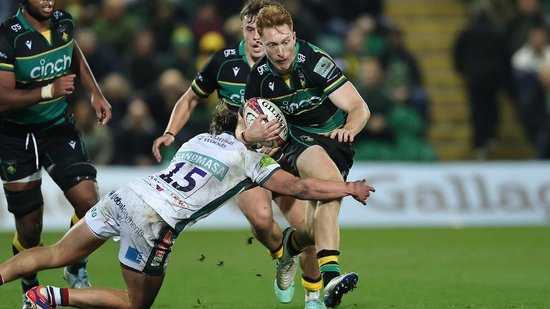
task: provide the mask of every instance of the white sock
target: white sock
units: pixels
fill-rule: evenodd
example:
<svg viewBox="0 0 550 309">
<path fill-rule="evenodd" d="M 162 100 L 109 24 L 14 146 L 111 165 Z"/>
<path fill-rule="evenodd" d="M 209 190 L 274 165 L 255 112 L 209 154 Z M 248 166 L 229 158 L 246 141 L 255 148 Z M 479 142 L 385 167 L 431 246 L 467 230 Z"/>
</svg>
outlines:
<svg viewBox="0 0 550 309">
<path fill-rule="evenodd" d="M 50 286 L 46 286 L 40 290 L 41 294 L 46 297 L 51 305 L 55 306 L 60 305 L 64 302 L 62 302 L 62 297 L 61 288 Z"/>
</svg>

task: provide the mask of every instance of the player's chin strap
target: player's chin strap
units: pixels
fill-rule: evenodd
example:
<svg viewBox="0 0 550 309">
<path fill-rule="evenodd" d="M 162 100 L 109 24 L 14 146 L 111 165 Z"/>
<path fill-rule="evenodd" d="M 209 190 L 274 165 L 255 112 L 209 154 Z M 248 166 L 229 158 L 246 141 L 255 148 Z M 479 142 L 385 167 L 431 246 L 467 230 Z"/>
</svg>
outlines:
<svg viewBox="0 0 550 309">
<path fill-rule="evenodd" d="M 32 138 L 33 144 L 34 146 L 35 160 L 37 170 L 39 167 L 39 161 L 37 145 L 36 139 L 33 133 L 28 133 L 26 138 L 25 149 L 28 149 L 29 141 L 30 138 Z"/>
</svg>

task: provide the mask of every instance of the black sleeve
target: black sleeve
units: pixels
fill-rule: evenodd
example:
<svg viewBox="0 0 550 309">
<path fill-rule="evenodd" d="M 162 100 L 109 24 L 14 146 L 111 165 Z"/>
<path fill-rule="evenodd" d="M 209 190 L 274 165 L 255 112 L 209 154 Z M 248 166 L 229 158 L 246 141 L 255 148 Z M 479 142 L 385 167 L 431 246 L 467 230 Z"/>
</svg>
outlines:
<svg viewBox="0 0 550 309">
<path fill-rule="evenodd" d="M 316 52 L 312 52 L 308 58 L 306 68 L 308 76 L 321 88 L 326 92 L 331 92 L 338 88 L 347 80 L 340 69 L 329 55 L 321 51 Z"/>
<path fill-rule="evenodd" d="M 198 96 L 203 98 L 207 97 L 217 89 L 217 73 L 219 69 L 219 64 L 216 57 L 217 52 L 210 57 L 200 71 L 196 75 L 194 80 L 192 84 L 192 89 Z"/>
<path fill-rule="evenodd" d="M 12 44 L 10 44 L 6 33 L 5 25 L 3 23 L 0 27 L 0 70 L 5 71 L 14 72 L 14 53 Z"/>
</svg>

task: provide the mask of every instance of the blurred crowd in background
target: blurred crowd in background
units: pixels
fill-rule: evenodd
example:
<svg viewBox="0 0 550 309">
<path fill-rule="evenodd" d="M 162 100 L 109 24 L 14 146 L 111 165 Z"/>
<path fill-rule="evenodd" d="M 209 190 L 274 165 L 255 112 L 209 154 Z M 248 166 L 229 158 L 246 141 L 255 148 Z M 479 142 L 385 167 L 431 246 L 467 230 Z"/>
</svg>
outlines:
<svg viewBox="0 0 550 309">
<path fill-rule="evenodd" d="M 453 58 L 456 71 L 464 77 L 466 94 L 469 100 L 473 131 L 473 145 L 479 158 L 484 158 L 495 138 L 498 116 L 499 92 L 503 90 L 514 104 L 516 114 L 525 131 L 526 137 L 534 147 L 536 159 L 550 159 L 550 49 L 548 28 L 550 24 L 550 0 L 470 0 L 468 4 L 470 9 L 469 23 L 457 36 L 454 47 Z"/>
<path fill-rule="evenodd" d="M 113 118 L 109 126 L 98 126 L 85 91 L 78 90 L 69 100 L 92 160 L 94 164 L 138 165 L 143 166 L 156 164 L 151 152 L 152 141 L 163 133 L 173 106 L 190 84 L 197 72 L 213 52 L 242 40 L 239 13 L 244 1 L 203 0 L 56 0 L 56 7 L 70 11 L 77 23 L 77 41 L 113 110 Z M 437 161 L 436 149 L 427 141 L 426 134 L 429 123 L 430 99 L 423 85 L 422 69 L 405 44 L 406 29 L 395 27 L 385 15 L 383 0 L 285 0 L 281 1 L 294 18 L 297 37 L 319 46 L 330 54 L 369 104 L 372 116 L 366 127 L 355 139 L 356 160 L 384 160 Z M 550 99 L 550 52 L 543 3 L 538 0 L 517 0 L 517 2 L 536 2 L 539 6 L 535 13 L 515 9 L 515 0 L 473 1 L 468 3 L 472 8 L 471 24 L 457 39 L 454 57 L 457 70 L 469 80 L 472 108 L 476 148 L 484 148 L 494 136 L 492 125 L 493 106 L 487 102 L 498 88 L 507 87 L 525 112 L 522 116 L 531 138 L 542 156 L 548 144 L 548 115 Z M 218 100 L 212 96 L 197 107 L 190 120 L 177 136 L 176 148 L 191 137 L 208 129 L 212 109 Z M 1 0 L 0 17 L 4 20 L 15 13 L 18 7 L 18 0 Z M 164 149 L 166 158 L 176 149 Z"/>
</svg>

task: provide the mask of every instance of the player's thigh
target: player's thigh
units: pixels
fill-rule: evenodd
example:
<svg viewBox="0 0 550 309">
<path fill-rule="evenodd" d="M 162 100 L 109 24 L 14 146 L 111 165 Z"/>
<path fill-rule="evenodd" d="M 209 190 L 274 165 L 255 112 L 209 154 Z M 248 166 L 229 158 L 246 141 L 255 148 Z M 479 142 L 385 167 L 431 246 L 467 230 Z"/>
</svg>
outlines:
<svg viewBox="0 0 550 309">
<path fill-rule="evenodd" d="M 104 244 L 105 240 L 98 237 L 90 230 L 85 220 L 81 220 L 72 228 L 55 244 L 51 248 L 56 253 L 54 259 L 57 267 L 64 266 L 77 261 L 87 256 Z"/>
<path fill-rule="evenodd" d="M 281 212 L 291 226 L 295 228 L 299 228 L 304 227 L 306 223 L 305 218 L 306 213 L 306 209 L 308 202 L 304 200 L 299 200 L 289 196 L 278 196 L 273 199 L 279 208 Z"/>
<path fill-rule="evenodd" d="M 90 180 L 95 181 L 97 172 L 94 166 L 89 162 L 89 158 L 85 147 L 81 140 L 78 130 L 72 122 L 68 120 L 66 122 L 51 128 L 47 130 L 39 140 L 40 145 L 41 161 L 51 177 L 61 190 L 66 193 L 72 188 L 83 180 Z"/>
<path fill-rule="evenodd" d="M 41 166 L 38 160 L 36 148 L 27 135 L 20 133 L 8 131 L 6 132 L 0 131 L 0 163 L 0 176 L 5 187 L 13 191 L 20 191 L 30 189 L 30 187 L 25 187 L 24 183 L 39 182 L 41 179 Z"/>
<path fill-rule="evenodd" d="M 254 187 L 254 188 L 246 190 L 241 193 L 235 197 L 235 201 L 239 207 L 241 211 L 245 216 L 252 224 L 272 221 L 273 215 L 272 210 L 271 193 L 267 190 L 261 187 Z"/>
<path fill-rule="evenodd" d="M 320 146 L 316 145 L 307 148 L 301 153 L 297 159 L 297 167 L 299 172 L 302 177 L 312 177 L 326 180 L 339 181 L 343 181 L 342 176 L 337 166 L 326 151 Z"/>
</svg>

